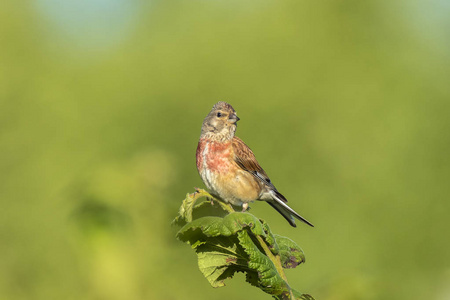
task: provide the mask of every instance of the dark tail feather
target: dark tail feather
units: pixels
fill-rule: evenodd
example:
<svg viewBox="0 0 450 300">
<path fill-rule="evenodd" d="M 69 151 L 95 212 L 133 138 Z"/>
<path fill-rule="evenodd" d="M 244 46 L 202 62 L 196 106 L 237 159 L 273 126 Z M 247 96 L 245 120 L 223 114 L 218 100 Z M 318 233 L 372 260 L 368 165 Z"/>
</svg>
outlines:
<svg viewBox="0 0 450 300">
<path fill-rule="evenodd" d="M 276 210 L 288 221 L 291 226 L 296 227 L 297 227 L 293 218 L 291 214 L 282 208 L 276 205 L 276 203 L 272 201 L 267 201 L 268 205 L 269 204 Z"/>
<path fill-rule="evenodd" d="M 296 227 L 295 221 L 294 217 L 298 218 L 297 219 L 302 221 L 312 227 L 314 227 L 314 225 L 301 216 L 286 204 L 284 200 L 285 200 L 284 196 L 278 193 L 274 193 L 273 196 L 273 201 L 266 201 L 275 209 L 288 221 L 291 226 Z"/>
</svg>

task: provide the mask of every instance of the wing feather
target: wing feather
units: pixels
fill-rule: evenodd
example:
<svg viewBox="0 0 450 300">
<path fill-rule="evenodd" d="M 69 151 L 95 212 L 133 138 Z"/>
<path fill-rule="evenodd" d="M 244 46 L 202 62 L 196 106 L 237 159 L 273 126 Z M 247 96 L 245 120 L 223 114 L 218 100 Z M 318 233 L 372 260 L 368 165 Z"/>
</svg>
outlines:
<svg viewBox="0 0 450 300">
<path fill-rule="evenodd" d="M 270 179 L 266 173 L 262 168 L 257 161 L 255 156 L 251 149 L 239 138 L 235 136 L 232 141 L 232 143 L 234 154 L 234 160 L 241 169 L 252 174 L 253 176 L 262 181 L 272 189 L 277 190 L 271 182 Z"/>
</svg>

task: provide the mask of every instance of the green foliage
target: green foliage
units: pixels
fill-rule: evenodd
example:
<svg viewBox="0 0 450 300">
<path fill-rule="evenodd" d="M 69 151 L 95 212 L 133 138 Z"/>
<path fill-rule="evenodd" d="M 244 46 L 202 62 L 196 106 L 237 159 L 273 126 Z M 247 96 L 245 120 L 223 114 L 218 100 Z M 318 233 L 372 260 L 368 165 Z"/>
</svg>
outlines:
<svg viewBox="0 0 450 300">
<path fill-rule="evenodd" d="M 310 296 L 299 292 L 291 288 L 284 273 L 283 268 L 293 268 L 304 262 L 305 258 L 302 249 L 289 238 L 272 234 L 268 224 L 247 212 L 234 212 L 231 207 L 215 199 L 204 190 L 197 190 L 196 194 L 188 194 L 180 207 L 179 214 L 173 223 L 183 227 L 177 233 L 178 239 L 191 245 L 198 255 L 199 269 L 213 287 L 223 287 L 225 279 L 232 278 L 236 272 L 242 272 L 246 274 L 246 281 L 271 295 L 276 299 L 314 299 Z M 207 197 L 211 201 L 196 203 L 201 197 Z M 214 211 L 213 215 L 207 214 Z"/>
</svg>

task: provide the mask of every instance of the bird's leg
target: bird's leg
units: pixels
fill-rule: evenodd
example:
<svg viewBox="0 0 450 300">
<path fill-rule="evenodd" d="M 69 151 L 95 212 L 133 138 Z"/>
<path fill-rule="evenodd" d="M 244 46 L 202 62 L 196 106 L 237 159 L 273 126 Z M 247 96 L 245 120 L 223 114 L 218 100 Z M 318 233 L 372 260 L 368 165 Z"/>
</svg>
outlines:
<svg viewBox="0 0 450 300">
<path fill-rule="evenodd" d="M 242 212 L 245 212 L 248 208 L 249 204 L 248 206 L 248 203 L 243 203 L 242 208 Z"/>
</svg>

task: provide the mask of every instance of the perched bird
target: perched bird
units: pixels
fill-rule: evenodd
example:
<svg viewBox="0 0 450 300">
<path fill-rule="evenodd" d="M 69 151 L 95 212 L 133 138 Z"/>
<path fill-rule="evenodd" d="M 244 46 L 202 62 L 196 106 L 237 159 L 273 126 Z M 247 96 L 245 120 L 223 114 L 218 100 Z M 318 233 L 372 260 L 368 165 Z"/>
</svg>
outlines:
<svg viewBox="0 0 450 300">
<path fill-rule="evenodd" d="M 292 226 L 296 227 L 294 217 L 313 227 L 311 223 L 302 217 L 286 204 L 287 200 L 282 194 L 278 192 L 266 173 L 258 163 L 251 149 L 239 138 L 235 136 L 238 118 L 236 112 L 230 104 L 221 101 L 215 104 L 204 120 L 202 126 L 196 154 L 197 169 L 203 181 L 213 196 L 217 197 L 235 206 L 242 206 L 244 212 L 248 207 L 248 203 L 257 200 L 265 201 L 278 211 Z"/>
</svg>

